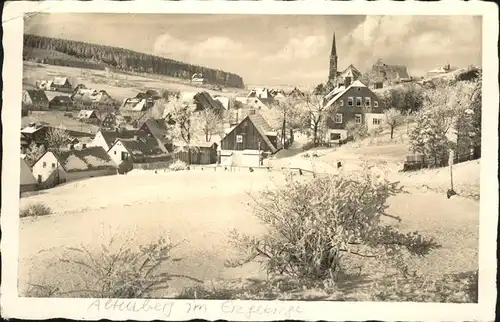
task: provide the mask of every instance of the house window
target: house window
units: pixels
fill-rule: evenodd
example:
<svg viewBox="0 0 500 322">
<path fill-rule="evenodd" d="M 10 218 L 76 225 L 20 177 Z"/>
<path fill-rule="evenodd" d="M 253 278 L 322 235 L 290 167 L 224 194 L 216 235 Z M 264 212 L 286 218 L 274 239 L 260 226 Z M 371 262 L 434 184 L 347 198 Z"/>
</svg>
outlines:
<svg viewBox="0 0 500 322">
<path fill-rule="evenodd" d="M 362 105 L 362 97 L 356 97 L 356 105 L 357 107 L 361 107 Z"/>
<path fill-rule="evenodd" d="M 86 144 L 82 144 L 82 148 L 86 149 L 84 148 L 86 148 Z"/>
<path fill-rule="evenodd" d="M 344 106 L 344 101 L 342 100 L 340 100 L 339 103 L 340 106 Z"/>
<path fill-rule="evenodd" d="M 343 119 L 342 115 L 343 116 L 341 113 L 337 113 L 335 116 L 335 123 L 342 123 Z"/>
<path fill-rule="evenodd" d="M 377 118 L 374 118 L 373 121 L 373 125 L 380 125 L 381 123 L 381 119 Z"/>
<path fill-rule="evenodd" d="M 236 143 L 243 143 L 243 136 L 241 135 L 236 135 Z"/>
<path fill-rule="evenodd" d="M 371 105 L 371 98 L 369 97 L 365 97 L 365 106 L 370 107 Z"/>
<path fill-rule="evenodd" d="M 56 166 L 55 163 L 52 163 L 52 169 L 55 169 Z"/>
<path fill-rule="evenodd" d="M 128 160 L 128 153 L 126 152 L 121 152 L 121 160 L 123 161 Z"/>
<path fill-rule="evenodd" d="M 378 108 L 378 101 L 374 101 L 374 107 L 377 108 Z"/>
<path fill-rule="evenodd" d="M 114 152 L 114 155 L 118 154 L 117 153 L 116 149 Z"/>
<path fill-rule="evenodd" d="M 341 138 L 340 133 L 330 133 L 330 141 L 334 141 L 342 139 Z"/>
<path fill-rule="evenodd" d="M 351 106 L 352 108 L 353 104 L 353 97 L 348 97 L 348 106 Z"/>
<path fill-rule="evenodd" d="M 42 175 L 38 175 L 37 179 L 38 183 L 41 183 L 42 181 Z"/>
<path fill-rule="evenodd" d="M 355 114 L 355 124 L 361 124 L 362 122 L 362 115 L 360 114 Z"/>
<path fill-rule="evenodd" d="M 46 162 L 43 162 L 43 168 L 46 168 L 47 165 Z"/>
</svg>

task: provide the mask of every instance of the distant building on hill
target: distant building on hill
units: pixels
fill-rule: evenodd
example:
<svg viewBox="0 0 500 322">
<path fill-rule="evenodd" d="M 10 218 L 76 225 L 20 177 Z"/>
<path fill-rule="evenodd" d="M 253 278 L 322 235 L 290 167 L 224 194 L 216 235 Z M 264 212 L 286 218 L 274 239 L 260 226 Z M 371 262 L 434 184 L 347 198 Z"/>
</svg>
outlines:
<svg viewBox="0 0 500 322">
<path fill-rule="evenodd" d="M 399 82 L 403 82 L 411 79 L 406 66 L 402 65 L 391 65 L 385 64 L 380 58 L 372 67 L 372 74 L 376 77 L 380 78 L 385 83 L 391 84 Z"/>
<path fill-rule="evenodd" d="M 427 76 L 431 76 L 429 77 L 445 74 L 456 70 L 451 68 L 450 64 L 446 64 L 445 66 L 438 68 L 436 68 L 427 72 Z"/>
<path fill-rule="evenodd" d="M 196 85 L 201 85 L 206 83 L 206 82 L 204 78 L 202 73 L 196 73 L 192 75 L 191 80 L 191 84 Z"/>
</svg>

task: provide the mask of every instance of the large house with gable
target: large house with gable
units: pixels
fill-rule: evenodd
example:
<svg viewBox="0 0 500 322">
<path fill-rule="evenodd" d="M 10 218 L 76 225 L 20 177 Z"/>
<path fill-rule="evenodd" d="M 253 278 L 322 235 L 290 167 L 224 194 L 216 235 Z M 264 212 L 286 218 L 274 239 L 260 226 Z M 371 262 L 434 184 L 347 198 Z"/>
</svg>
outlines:
<svg viewBox="0 0 500 322">
<path fill-rule="evenodd" d="M 264 118 L 254 110 L 251 110 L 251 113 L 244 118 L 235 126 L 229 129 L 226 133 L 220 144 L 220 164 L 228 166 L 260 166 L 263 158 L 267 155 L 271 155 L 277 152 L 281 147 L 277 132 L 273 130 Z"/>
<path fill-rule="evenodd" d="M 333 109 L 334 113 L 327 119 L 327 127 L 325 141 L 328 143 L 339 143 L 348 138 L 346 124 L 352 121 L 356 124 L 364 124 L 370 130 L 383 124 L 385 117 L 383 113 L 384 109 L 383 103 L 374 92 L 358 80 L 346 87 L 345 86 L 337 87 L 325 96 L 325 109 Z"/>
</svg>

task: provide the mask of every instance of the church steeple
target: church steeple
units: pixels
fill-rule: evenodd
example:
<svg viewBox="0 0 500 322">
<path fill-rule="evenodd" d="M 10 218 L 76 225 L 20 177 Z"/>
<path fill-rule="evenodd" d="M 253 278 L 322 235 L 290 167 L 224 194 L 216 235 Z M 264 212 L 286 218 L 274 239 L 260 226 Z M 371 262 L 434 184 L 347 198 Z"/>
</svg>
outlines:
<svg viewBox="0 0 500 322">
<path fill-rule="evenodd" d="M 335 33 L 334 31 L 333 36 L 332 45 L 330 57 L 330 66 L 328 82 L 333 85 L 335 85 L 336 81 L 338 67 L 337 69 L 337 62 L 338 58 L 336 50 L 336 44 Z"/>
<path fill-rule="evenodd" d="M 335 56 L 337 55 L 336 50 L 336 46 L 335 31 L 333 34 L 333 38 L 331 52 L 331 56 Z"/>
</svg>

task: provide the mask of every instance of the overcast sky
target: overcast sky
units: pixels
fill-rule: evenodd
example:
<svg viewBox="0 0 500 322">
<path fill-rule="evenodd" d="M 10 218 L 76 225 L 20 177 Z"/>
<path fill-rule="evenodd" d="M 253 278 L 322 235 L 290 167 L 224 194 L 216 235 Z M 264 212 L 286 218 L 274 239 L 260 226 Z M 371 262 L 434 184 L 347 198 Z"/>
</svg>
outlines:
<svg viewBox="0 0 500 322">
<path fill-rule="evenodd" d="M 460 67 L 472 64 L 481 65 L 482 17 L 464 16 L 356 16 L 350 15 L 322 16 L 245 15 L 91 14 L 71 14 L 54 13 L 36 15 L 25 24 L 25 33 L 76 40 L 125 48 L 179 60 L 186 62 L 236 73 L 243 77 L 246 84 L 276 85 L 313 85 L 327 80 L 332 34 L 336 33 L 339 70 L 352 64 L 365 73 L 378 58 L 382 58 L 387 64 L 403 64 L 407 66 L 411 75 L 417 76 L 431 69 L 442 66 L 447 63 Z"/>
</svg>

